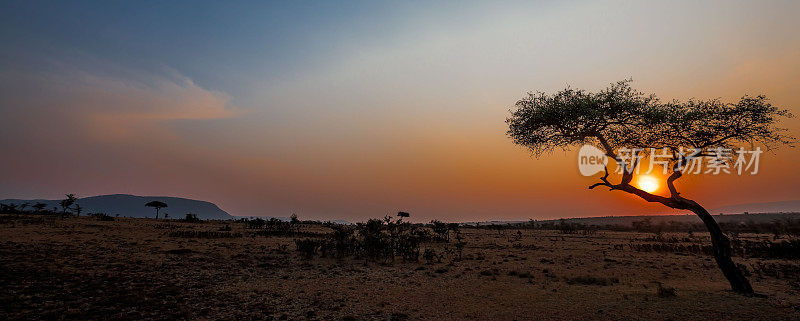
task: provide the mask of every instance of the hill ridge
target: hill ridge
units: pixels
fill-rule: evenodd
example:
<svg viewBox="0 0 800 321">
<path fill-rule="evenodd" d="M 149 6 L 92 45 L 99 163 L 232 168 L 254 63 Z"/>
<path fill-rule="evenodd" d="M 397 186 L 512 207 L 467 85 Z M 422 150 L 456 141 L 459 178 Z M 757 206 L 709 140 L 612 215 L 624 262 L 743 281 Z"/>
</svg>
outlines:
<svg viewBox="0 0 800 321">
<path fill-rule="evenodd" d="M 157 200 L 168 204 L 168 208 L 162 209 L 161 214 L 168 214 L 174 218 L 182 218 L 187 213 L 194 213 L 201 219 L 230 219 L 235 218 L 212 202 L 181 197 L 163 196 L 142 196 L 118 193 L 120 194 L 113 194 L 98 195 L 79 198 L 76 203 L 83 208 L 84 213 L 106 213 L 113 216 L 118 214 L 123 217 L 155 217 L 154 209 L 144 206 L 146 202 Z M 34 203 L 39 202 L 47 204 L 47 208 L 58 207 L 59 200 L 45 199 L 2 199 L 0 203 L 13 203 L 17 204 L 25 202 Z"/>
</svg>

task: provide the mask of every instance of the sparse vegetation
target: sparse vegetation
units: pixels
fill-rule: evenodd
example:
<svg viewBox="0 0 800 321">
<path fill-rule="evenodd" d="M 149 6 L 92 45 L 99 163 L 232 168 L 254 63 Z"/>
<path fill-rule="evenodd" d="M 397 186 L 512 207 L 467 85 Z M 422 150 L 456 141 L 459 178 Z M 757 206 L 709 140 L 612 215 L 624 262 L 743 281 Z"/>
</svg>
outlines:
<svg viewBox="0 0 800 321">
<path fill-rule="evenodd" d="M 240 233 L 236 233 L 215 231 L 208 231 L 186 230 L 181 230 L 175 231 L 169 233 L 169 237 L 190 238 L 217 239 L 218 238 L 240 238 L 244 236 Z"/>
<path fill-rule="evenodd" d="M 702 254 L 710 250 L 703 237 L 673 230 L 686 227 L 668 223 L 661 236 L 639 225 L 644 231 L 606 229 L 597 234 L 561 233 L 561 221 L 551 225 L 527 222 L 522 225 L 476 226 L 447 226 L 450 243 L 433 230 L 433 224 L 414 224 L 393 218 L 375 219 L 353 225 L 301 221 L 254 224 L 249 220 L 209 221 L 117 219 L 106 213 L 91 213 L 91 218 L 54 215 L 22 214 L 0 215 L 0 231 L 10 236 L 0 251 L 0 280 L 15 294 L 35 285 L 39 294 L 8 301 L 16 315 L 31 314 L 24 306 L 39 307 L 45 304 L 66 312 L 68 303 L 53 299 L 64 295 L 56 284 L 70 281 L 74 304 L 89 302 L 98 288 L 113 298 L 135 297 L 139 292 L 162 296 L 170 305 L 187 311 L 177 316 L 193 319 L 220 315 L 222 310 L 191 309 L 216 304 L 237 308 L 237 315 L 255 315 L 275 319 L 305 318 L 311 310 L 316 318 L 340 319 L 348 315 L 372 316 L 376 307 L 384 311 L 380 318 L 389 318 L 397 310 L 409 311 L 410 318 L 423 318 L 442 309 L 449 313 L 506 313 L 509 307 L 477 305 L 458 312 L 446 305 L 434 308 L 387 301 L 384 296 L 370 295 L 372 288 L 383 293 L 405 293 L 412 289 L 449 300 L 484 297 L 501 302 L 534 302 L 545 300 L 568 310 L 574 297 L 582 297 L 586 305 L 623 316 L 632 300 L 666 299 L 687 307 L 704 291 L 718 291 L 724 279 L 716 278 L 706 290 L 696 285 L 707 283 L 714 265 Z M 743 233 L 731 244 L 745 274 L 757 281 L 761 292 L 800 305 L 797 259 L 786 253 L 793 253 L 798 239 L 785 233 L 777 241 L 770 231 L 756 234 Z M 130 315 L 164 310 L 156 301 L 117 299 L 91 302 L 99 315 Z M 67 266 L 50 266 L 43 275 L 59 275 L 34 279 L 12 271 L 39 271 L 34 258 L 55 255 L 48 250 L 82 257 L 80 265 L 66 261 Z M 81 270 L 89 266 L 92 270 L 109 269 L 128 281 L 143 278 L 147 282 L 129 281 L 130 289 L 86 282 Z M 666 312 L 671 319 L 717 315 L 721 311 L 713 308 L 706 310 L 678 310 Z M 735 302 L 740 309 L 761 311 L 758 302 L 726 296 L 720 302 Z M 628 299 L 609 302 L 602 296 L 586 296 L 587 291 L 606 289 Z M 792 308 L 773 308 L 770 313 L 777 316 L 794 315 Z M 655 319 L 655 312 L 646 305 L 636 312 Z M 593 315 L 572 311 L 567 318 L 578 317 L 592 319 Z M 264 310 L 262 306 L 282 306 L 282 310 Z M 94 276 L 103 282 L 116 274 Z M 246 303 L 257 297 L 258 305 Z M 498 286 L 509 291 L 496 292 Z M 32 247 L 28 244 L 50 244 Z"/>
<path fill-rule="evenodd" d="M 105 213 L 92 213 L 94 214 L 90 214 L 90 216 L 94 217 L 101 221 L 113 221 L 114 219 L 115 218 Z"/>
</svg>

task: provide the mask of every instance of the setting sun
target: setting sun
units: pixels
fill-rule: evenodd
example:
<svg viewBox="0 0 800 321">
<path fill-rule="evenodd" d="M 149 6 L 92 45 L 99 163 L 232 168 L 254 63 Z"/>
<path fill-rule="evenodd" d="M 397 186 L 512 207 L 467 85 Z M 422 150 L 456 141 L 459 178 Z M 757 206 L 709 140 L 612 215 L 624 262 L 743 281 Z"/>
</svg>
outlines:
<svg viewBox="0 0 800 321">
<path fill-rule="evenodd" d="M 645 175 L 647 176 L 641 176 L 638 178 L 637 185 L 639 188 L 649 193 L 651 193 L 657 191 L 659 187 L 659 182 L 655 177 Z"/>
</svg>

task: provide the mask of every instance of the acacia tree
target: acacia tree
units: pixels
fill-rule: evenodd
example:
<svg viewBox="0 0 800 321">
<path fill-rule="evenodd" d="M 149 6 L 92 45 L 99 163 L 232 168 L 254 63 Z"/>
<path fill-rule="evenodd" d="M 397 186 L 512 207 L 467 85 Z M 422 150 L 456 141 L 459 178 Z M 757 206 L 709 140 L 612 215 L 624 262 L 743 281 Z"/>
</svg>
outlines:
<svg viewBox="0 0 800 321">
<path fill-rule="evenodd" d="M 146 207 L 151 207 L 155 208 L 156 212 L 156 214 L 155 218 L 158 219 L 159 213 L 160 208 L 168 207 L 168 205 L 166 203 L 158 201 L 152 201 L 145 204 Z"/>
<path fill-rule="evenodd" d="M 75 194 L 65 194 L 66 198 L 60 201 L 59 200 L 59 204 L 62 208 L 62 215 L 66 215 L 68 210 L 71 210 L 71 206 L 77 201 Z"/>
<path fill-rule="evenodd" d="M 784 144 L 792 144 L 795 139 L 783 133 L 787 130 L 776 126 L 782 118 L 793 117 L 788 111 L 771 105 L 765 96 L 744 96 L 738 103 L 724 103 L 717 99 L 661 102 L 653 95 L 646 95 L 630 87 L 630 80 L 624 80 L 596 93 L 568 88 L 551 95 L 540 92 L 532 93 L 517 102 L 507 121 L 509 128 L 507 133 L 516 144 L 526 147 L 537 157 L 549 151 L 587 144 L 598 146 L 622 168 L 621 174 L 611 180 L 607 166 L 599 182 L 592 185 L 588 189 L 602 187 L 635 195 L 648 202 L 656 202 L 674 209 L 693 211 L 703 221 L 710 234 L 715 260 L 735 292 L 753 295 L 753 290 L 749 282 L 732 260 L 730 242 L 710 213 L 698 203 L 680 194 L 675 185 L 689 162 L 698 157 L 714 156 L 718 148 L 731 148 L 744 145 L 764 147 L 769 150 Z M 666 179 L 669 197 L 648 192 L 631 185 L 640 159 L 652 149 L 667 151 L 671 157 L 666 165 L 669 175 Z M 618 151 L 623 148 L 636 151 L 632 157 L 623 157 Z M 692 148 L 692 153 L 685 152 Z"/>
</svg>

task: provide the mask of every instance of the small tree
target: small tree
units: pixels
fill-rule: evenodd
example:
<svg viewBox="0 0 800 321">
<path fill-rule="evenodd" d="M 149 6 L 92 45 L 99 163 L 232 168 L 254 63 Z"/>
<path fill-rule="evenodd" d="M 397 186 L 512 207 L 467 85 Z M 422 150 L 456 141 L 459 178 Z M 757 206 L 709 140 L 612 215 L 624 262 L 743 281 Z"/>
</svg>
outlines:
<svg viewBox="0 0 800 321">
<path fill-rule="evenodd" d="M 29 202 L 25 202 L 21 204 L 20 205 L 20 211 L 24 213 L 25 212 L 25 208 L 26 208 L 31 205 L 30 204 Z"/>
<path fill-rule="evenodd" d="M 82 212 L 83 208 L 78 204 L 75 204 L 74 211 L 77 215 L 78 216 L 80 216 Z"/>
<path fill-rule="evenodd" d="M 710 213 L 698 203 L 681 195 L 674 184 L 683 175 L 682 170 L 693 157 L 712 156 L 714 148 L 732 148 L 738 144 L 760 144 L 768 149 L 793 142 L 793 137 L 783 135 L 784 130 L 775 125 L 783 118 L 792 116 L 787 111 L 771 105 L 764 96 L 744 96 L 738 103 L 724 103 L 718 100 L 692 100 L 685 102 L 674 101 L 662 104 L 654 95 L 646 95 L 631 88 L 627 79 L 597 93 L 589 93 L 582 90 L 566 89 L 553 94 L 533 93 L 518 101 L 507 122 L 509 129 L 507 133 L 515 143 L 526 147 L 536 156 L 557 148 L 563 149 L 588 143 L 600 146 L 607 156 L 616 161 L 623 170 L 617 184 L 610 181 L 607 167 L 599 182 L 588 188 L 602 187 L 635 195 L 646 201 L 660 203 L 670 208 L 691 211 L 701 218 L 710 233 L 715 260 L 735 292 L 752 294 L 753 290 L 749 282 L 732 260 L 730 242 Z M 673 155 L 666 169 L 671 172 L 666 181 L 670 196 L 663 196 L 647 192 L 632 185 L 638 160 L 628 161 L 617 154 L 619 148 L 641 149 L 643 155 L 653 148 L 667 150 Z M 688 157 L 683 154 L 684 148 L 694 148 L 698 153 Z"/>
<path fill-rule="evenodd" d="M 47 205 L 47 204 L 40 202 L 35 203 L 32 207 L 36 213 L 38 213 L 42 212 Z"/>
<path fill-rule="evenodd" d="M 66 194 L 66 199 L 60 200 L 59 204 L 62 208 L 62 215 L 66 215 L 68 210 L 71 210 L 71 206 L 77 201 L 77 199 L 74 194 Z"/>
<path fill-rule="evenodd" d="M 449 228 L 448 224 L 437 220 L 433 220 L 430 222 L 433 232 L 437 234 L 442 241 L 449 242 Z"/>
<path fill-rule="evenodd" d="M 158 201 L 152 201 L 147 203 L 146 202 L 145 206 L 155 208 L 156 212 L 156 214 L 155 218 L 158 219 L 159 214 L 159 210 L 162 208 L 168 207 L 168 205 L 166 203 Z"/>
<path fill-rule="evenodd" d="M 298 231 L 299 231 L 301 222 L 298 217 L 297 214 L 293 213 L 290 217 L 289 226 L 289 230 Z"/>
<path fill-rule="evenodd" d="M 186 213 L 185 216 L 184 222 L 193 223 L 199 223 L 200 221 L 197 216 L 196 214 L 190 213 Z"/>
</svg>

